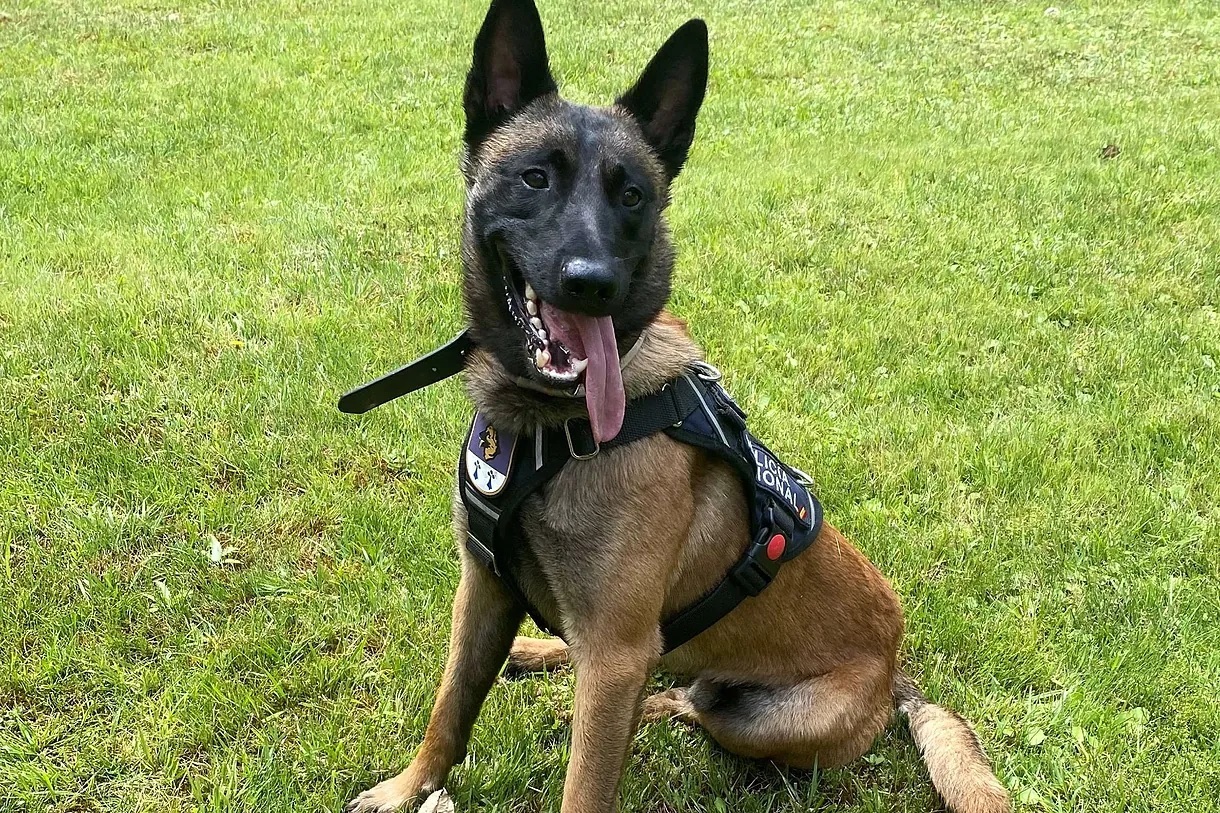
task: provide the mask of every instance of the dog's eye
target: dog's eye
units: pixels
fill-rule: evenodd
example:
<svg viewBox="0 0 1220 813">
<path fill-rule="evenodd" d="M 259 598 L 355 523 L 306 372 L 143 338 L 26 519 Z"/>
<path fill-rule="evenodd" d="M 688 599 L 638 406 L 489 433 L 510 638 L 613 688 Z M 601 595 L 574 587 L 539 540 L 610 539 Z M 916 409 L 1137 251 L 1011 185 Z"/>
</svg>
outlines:
<svg viewBox="0 0 1220 813">
<path fill-rule="evenodd" d="M 642 200 L 642 194 L 638 188 L 630 187 L 623 192 L 621 199 L 622 205 L 628 208 L 633 208 L 639 205 Z"/>
<path fill-rule="evenodd" d="M 521 177 L 524 183 L 532 189 L 548 189 L 549 183 L 547 176 L 542 170 L 534 168 L 524 172 Z"/>
</svg>

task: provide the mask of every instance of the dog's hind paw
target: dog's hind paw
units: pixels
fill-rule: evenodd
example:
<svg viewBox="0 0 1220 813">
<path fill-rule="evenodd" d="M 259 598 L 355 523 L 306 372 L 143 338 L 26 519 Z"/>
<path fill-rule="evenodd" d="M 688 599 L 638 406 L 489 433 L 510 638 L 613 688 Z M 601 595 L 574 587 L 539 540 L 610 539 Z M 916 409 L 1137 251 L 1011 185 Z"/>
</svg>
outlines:
<svg viewBox="0 0 1220 813">
<path fill-rule="evenodd" d="M 518 636 L 513 643 L 505 668 L 505 676 L 517 676 L 537 672 L 551 671 L 567 665 L 570 661 L 570 655 L 567 645 L 559 638 L 540 639 Z"/>
<path fill-rule="evenodd" d="M 649 696 L 643 702 L 641 714 L 641 721 L 646 723 L 669 719 L 677 719 L 685 722 L 692 721 L 695 715 L 695 710 L 690 701 L 688 690 L 681 688 L 677 688 Z"/>
</svg>

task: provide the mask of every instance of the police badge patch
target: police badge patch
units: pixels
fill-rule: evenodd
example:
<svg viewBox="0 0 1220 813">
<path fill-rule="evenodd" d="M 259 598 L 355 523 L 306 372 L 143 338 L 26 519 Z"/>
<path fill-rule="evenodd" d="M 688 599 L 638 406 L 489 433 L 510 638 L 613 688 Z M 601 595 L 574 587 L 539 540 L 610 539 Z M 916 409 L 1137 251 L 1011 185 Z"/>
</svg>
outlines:
<svg viewBox="0 0 1220 813">
<path fill-rule="evenodd" d="M 465 464 L 467 478 L 479 492 L 486 496 L 496 496 L 505 488 L 511 471 L 517 438 L 513 432 L 498 429 L 487 421 L 481 413 L 476 413 L 468 436 L 465 453 Z"/>
</svg>

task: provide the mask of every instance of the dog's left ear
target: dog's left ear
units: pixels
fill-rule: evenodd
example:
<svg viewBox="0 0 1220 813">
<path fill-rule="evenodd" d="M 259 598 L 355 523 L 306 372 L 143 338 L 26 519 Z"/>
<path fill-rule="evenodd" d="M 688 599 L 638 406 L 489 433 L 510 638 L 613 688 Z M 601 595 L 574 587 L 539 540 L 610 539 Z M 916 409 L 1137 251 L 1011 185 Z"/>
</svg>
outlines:
<svg viewBox="0 0 1220 813">
<path fill-rule="evenodd" d="M 472 66 L 467 77 L 464 95 L 466 119 L 465 141 L 472 155 L 493 130 L 538 97 L 558 91 L 550 71 L 543 28 L 533 0 L 493 0 L 475 41 Z"/>
<path fill-rule="evenodd" d="M 705 94 L 708 75 L 708 31 L 705 23 L 699 19 L 692 19 L 679 28 L 664 44 L 650 62 L 637 82 L 616 103 L 630 112 L 639 124 L 646 139 L 660 157 L 670 181 L 677 176 L 686 159 L 694 137 L 695 121 Z"/>
</svg>

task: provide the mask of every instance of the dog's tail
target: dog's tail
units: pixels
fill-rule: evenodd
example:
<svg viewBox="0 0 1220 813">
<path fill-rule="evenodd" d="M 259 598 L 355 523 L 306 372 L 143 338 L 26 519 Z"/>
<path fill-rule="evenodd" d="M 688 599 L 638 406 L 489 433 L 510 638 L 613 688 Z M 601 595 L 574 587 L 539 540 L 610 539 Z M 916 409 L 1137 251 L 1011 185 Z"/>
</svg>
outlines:
<svg viewBox="0 0 1220 813">
<path fill-rule="evenodd" d="M 976 734 L 967 721 L 955 712 L 931 703 L 909 676 L 896 670 L 893 685 L 893 701 L 896 709 L 908 717 L 910 731 L 928 769 L 933 784 L 952 813 L 1009 813 L 1011 805 L 1008 793 L 995 775 Z"/>
</svg>

